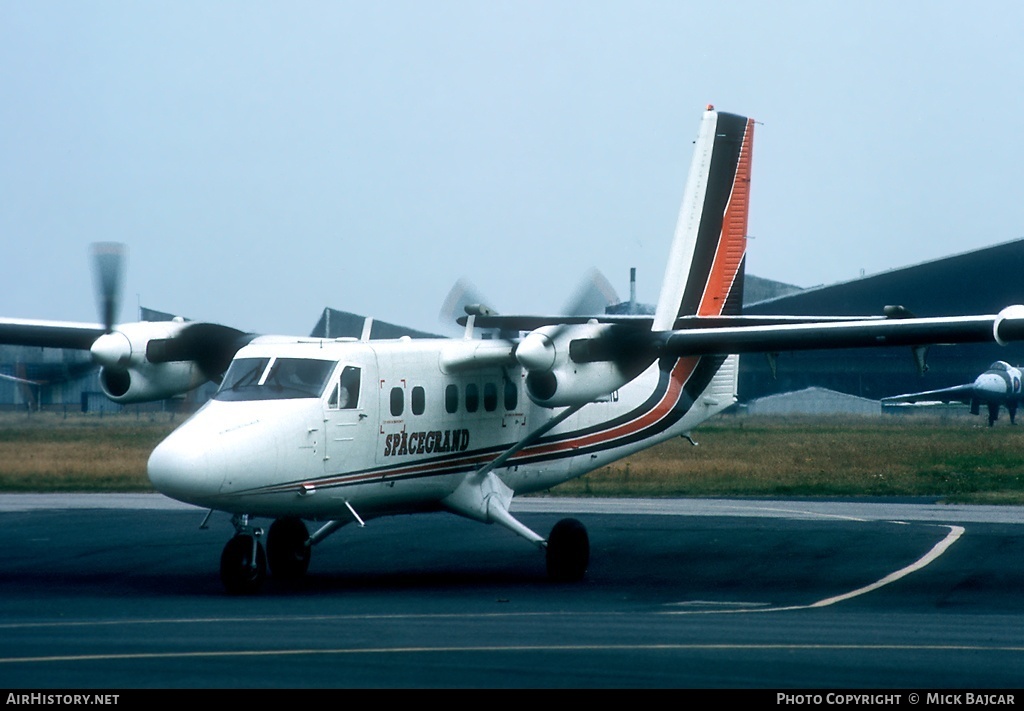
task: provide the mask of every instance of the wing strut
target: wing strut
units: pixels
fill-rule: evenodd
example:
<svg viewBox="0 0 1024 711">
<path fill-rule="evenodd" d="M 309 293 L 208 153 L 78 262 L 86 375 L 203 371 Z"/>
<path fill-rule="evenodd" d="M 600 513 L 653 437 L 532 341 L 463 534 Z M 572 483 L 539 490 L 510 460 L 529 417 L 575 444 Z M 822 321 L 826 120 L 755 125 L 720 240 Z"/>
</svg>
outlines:
<svg viewBox="0 0 1024 711">
<path fill-rule="evenodd" d="M 542 548 L 546 546 L 546 539 L 516 520 L 508 511 L 514 492 L 494 473 L 494 469 L 502 466 L 513 456 L 531 444 L 579 410 L 584 405 L 574 405 L 567 408 L 524 437 L 479 469 L 468 474 L 455 491 L 441 502 L 444 507 L 453 513 L 486 523 L 497 523 Z"/>
</svg>

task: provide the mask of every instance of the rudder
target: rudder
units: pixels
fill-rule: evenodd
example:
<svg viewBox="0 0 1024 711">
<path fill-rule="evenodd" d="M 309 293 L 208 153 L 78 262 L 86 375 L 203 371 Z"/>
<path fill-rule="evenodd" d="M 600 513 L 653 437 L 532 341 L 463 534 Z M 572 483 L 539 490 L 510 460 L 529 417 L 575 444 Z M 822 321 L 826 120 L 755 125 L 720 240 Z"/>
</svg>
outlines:
<svg viewBox="0 0 1024 711">
<path fill-rule="evenodd" d="M 749 205 L 749 198 L 754 120 L 742 116 L 716 111 L 710 106 L 703 118 L 694 153 L 653 325 L 655 331 L 671 330 L 679 316 L 738 315 L 741 310 Z"/>
</svg>

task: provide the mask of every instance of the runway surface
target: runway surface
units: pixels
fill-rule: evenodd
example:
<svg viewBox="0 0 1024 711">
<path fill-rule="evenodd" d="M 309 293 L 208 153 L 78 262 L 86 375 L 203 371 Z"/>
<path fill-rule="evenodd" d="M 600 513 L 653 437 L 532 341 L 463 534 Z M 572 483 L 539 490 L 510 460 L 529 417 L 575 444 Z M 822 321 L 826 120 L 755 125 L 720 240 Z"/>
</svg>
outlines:
<svg viewBox="0 0 1024 711">
<path fill-rule="evenodd" d="M 214 514 L 207 531 L 199 528 L 205 512 L 150 495 L 0 495 L 0 688 L 583 688 L 1014 689 L 1024 676 L 1024 508 L 949 506 L 927 503 L 710 500 L 607 501 L 551 498 L 516 500 L 513 511 L 524 523 L 543 533 L 566 514 L 582 519 L 589 528 L 593 558 L 583 583 L 554 585 L 546 580 L 542 553 L 506 530 L 442 514 L 372 520 L 363 528 L 347 527 L 317 546 L 307 579 L 288 586 L 269 579 L 261 596 L 237 598 L 224 595 L 218 576 L 220 550 L 233 532 L 227 516 Z"/>
</svg>

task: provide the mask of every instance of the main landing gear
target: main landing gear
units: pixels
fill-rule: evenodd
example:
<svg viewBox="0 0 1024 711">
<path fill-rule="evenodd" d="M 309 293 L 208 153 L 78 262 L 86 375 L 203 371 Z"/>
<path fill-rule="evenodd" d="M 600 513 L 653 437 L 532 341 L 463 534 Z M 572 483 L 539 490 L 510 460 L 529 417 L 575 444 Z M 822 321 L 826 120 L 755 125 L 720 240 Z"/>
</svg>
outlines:
<svg viewBox="0 0 1024 711">
<path fill-rule="evenodd" d="M 222 582 L 227 592 L 236 595 L 252 594 L 258 592 L 266 578 L 268 562 L 272 576 L 282 580 L 294 580 L 302 577 L 307 571 L 311 554 L 311 539 L 304 523 L 299 518 L 286 518 L 275 520 L 270 528 L 266 544 L 266 553 L 260 539 L 263 535 L 262 529 L 250 526 L 247 515 L 237 515 L 231 519 L 237 533 L 225 546 L 221 555 L 220 572 Z"/>
<path fill-rule="evenodd" d="M 296 580 L 305 575 L 309 565 L 311 554 L 311 545 L 309 533 L 303 521 L 298 518 L 283 518 L 275 520 L 270 528 L 267 543 L 267 554 L 271 572 L 276 579 L 287 580 Z"/>
<path fill-rule="evenodd" d="M 344 522 L 332 522 L 311 537 L 303 520 L 294 517 L 278 519 L 271 525 L 266 540 L 266 550 L 261 540 L 264 534 L 261 528 L 250 526 L 248 515 L 235 515 L 232 520 L 237 533 L 223 548 L 220 564 L 220 576 L 226 591 L 233 595 L 248 595 L 258 593 L 266 579 L 268 567 L 275 580 L 294 581 L 304 576 L 308 569 L 312 544 L 341 527 Z M 552 582 L 577 582 L 583 578 L 589 564 L 590 551 L 588 534 L 583 524 L 574 518 L 562 519 L 555 524 L 546 540 L 505 514 L 504 523 L 514 522 L 513 530 L 545 550 L 547 575 Z"/>
<path fill-rule="evenodd" d="M 552 529 L 545 546 L 548 578 L 556 582 L 576 582 L 583 578 L 589 563 L 589 540 L 587 532 L 582 523 L 575 519 L 569 518 L 558 521 Z"/>
</svg>

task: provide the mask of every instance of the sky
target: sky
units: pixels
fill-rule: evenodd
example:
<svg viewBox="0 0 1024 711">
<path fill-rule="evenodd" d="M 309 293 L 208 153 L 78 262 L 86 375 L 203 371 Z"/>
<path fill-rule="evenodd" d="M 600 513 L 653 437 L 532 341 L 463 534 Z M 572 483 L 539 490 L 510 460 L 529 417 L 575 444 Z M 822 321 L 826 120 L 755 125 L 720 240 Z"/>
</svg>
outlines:
<svg viewBox="0 0 1024 711">
<path fill-rule="evenodd" d="M 0 6 L 0 232 L 4 240 L 0 316 L 94 322 L 98 319 L 88 255 L 91 241 L 124 241 L 130 251 L 121 321 L 134 320 L 139 305 L 261 333 L 308 334 L 326 306 L 438 332 L 440 306 L 457 279 L 469 279 L 501 313 L 558 313 L 589 269 L 597 268 L 628 299 L 630 267 L 637 267 L 639 300 L 656 302 L 700 119 L 706 105 L 756 118 L 747 272 L 804 287 L 837 282 L 1023 238 L 1024 3 L 903 2 L 712 2 L 475 0 L 418 2 L 2 0 Z"/>
</svg>

